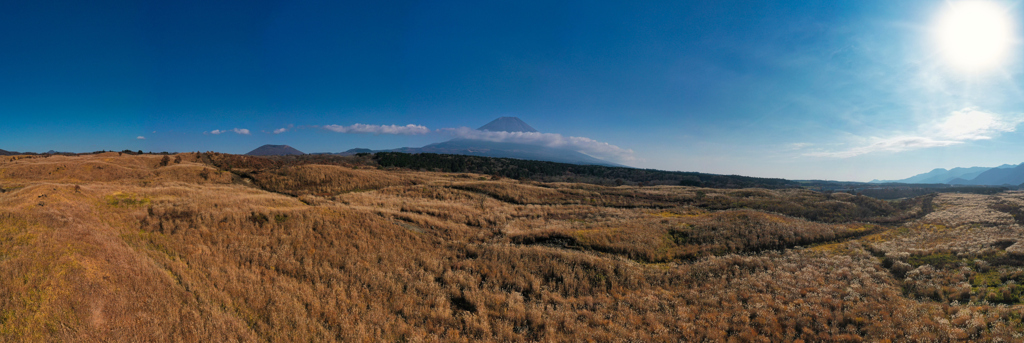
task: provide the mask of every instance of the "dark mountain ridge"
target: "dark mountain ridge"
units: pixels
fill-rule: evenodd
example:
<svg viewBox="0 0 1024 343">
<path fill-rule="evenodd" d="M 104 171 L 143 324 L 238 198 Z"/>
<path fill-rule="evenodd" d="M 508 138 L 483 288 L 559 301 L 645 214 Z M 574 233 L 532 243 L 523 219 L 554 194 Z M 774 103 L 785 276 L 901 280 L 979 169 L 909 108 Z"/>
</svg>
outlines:
<svg viewBox="0 0 1024 343">
<path fill-rule="evenodd" d="M 255 156 L 275 156 L 298 155 L 303 155 L 304 153 L 298 150 L 287 145 L 264 145 L 247 153 L 246 155 Z"/>
</svg>

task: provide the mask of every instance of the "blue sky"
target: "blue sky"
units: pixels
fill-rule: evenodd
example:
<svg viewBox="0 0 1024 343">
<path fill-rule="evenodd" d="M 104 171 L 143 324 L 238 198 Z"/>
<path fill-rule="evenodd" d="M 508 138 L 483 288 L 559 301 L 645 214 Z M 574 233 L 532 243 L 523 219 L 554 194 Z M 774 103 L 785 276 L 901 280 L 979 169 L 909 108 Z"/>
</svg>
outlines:
<svg viewBox="0 0 1024 343">
<path fill-rule="evenodd" d="M 547 135 L 532 137 L 545 144 L 563 144 L 596 156 L 638 167 L 801 179 L 869 180 L 902 178 L 938 167 L 992 166 L 1024 162 L 1020 125 L 1024 106 L 1019 19 L 1024 9 L 1016 2 L 991 1 L 1012 21 L 1013 41 L 1001 62 L 983 69 L 966 71 L 950 62 L 935 39 L 937 20 L 955 2 L 935 1 L 492 1 L 356 1 L 126 1 L 64 2 L 8 0 L 0 4 L 0 149 L 19 151 L 78 151 L 111 150 L 247 152 L 263 144 L 288 144 L 306 152 L 336 152 L 358 147 L 378 149 L 423 145 L 467 135 L 463 127 L 476 128 L 500 116 L 517 116 Z"/>
</svg>

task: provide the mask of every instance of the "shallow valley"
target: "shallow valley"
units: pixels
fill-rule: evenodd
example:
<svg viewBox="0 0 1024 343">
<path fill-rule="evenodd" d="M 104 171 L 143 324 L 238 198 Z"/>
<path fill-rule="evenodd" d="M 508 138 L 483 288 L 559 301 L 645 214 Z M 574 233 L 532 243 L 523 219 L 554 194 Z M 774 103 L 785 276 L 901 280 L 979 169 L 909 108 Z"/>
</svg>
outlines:
<svg viewBox="0 0 1024 343">
<path fill-rule="evenodd" d="M 80 156 L 2 156 L 0 166 L 0 341 L 366 341 L 456 342 L 463 341 L 748 341 L 1023 340 L 1024 265 L 1024 192 L 987 195 L 944 193 L 890 201 L 843 193 L 823 193 L 800 189 L 727 189 L 680 186 L 606 185 L 514 179 L 493 175 L 383 168 L 363 157 L 289 161 L 212 153 L 161 155 L 106 153 Z"/>
</svg>

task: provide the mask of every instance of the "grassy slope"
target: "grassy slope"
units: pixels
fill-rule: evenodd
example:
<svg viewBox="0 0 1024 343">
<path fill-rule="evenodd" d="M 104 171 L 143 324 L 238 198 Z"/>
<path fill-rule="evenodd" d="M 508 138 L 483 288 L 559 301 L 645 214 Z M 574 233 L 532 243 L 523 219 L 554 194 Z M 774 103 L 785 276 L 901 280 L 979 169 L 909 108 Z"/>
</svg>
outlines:
<svg viewBox="0 0 1024 343">
<path fill-rule="evenodd" d="M 566 183 L 523 183 L 512 180 L 482 180 L 480 175 L 354 169 L 343 166 L 292 166 L 236 161 L 234 174 L 208 166 L 210 157 L 182 154 L 181 162 L 161 166 L 161 156 L 106 155 L 0 160 L 0 290 L 0 341 L 559 341 L 592 340 L 691 341 L 730 338 L 758 341 L 809 340 L 1007 338 L 1021 327 L 1017 308 L 954 308 L 932 300 L 918 301 L 876 254 L 898 254 L 915 241 L 917 226 L 892 231 L 882 224 L 914 220 L 924 214 L 924 201 L 893 203 L 846 195 L 828 196 L 801 190 L 721 190 L 686 187 L 607 187 Z M 917 221 L 947 220 L 958 205 L 944 199 L 939 211 Z"/>
</svg>

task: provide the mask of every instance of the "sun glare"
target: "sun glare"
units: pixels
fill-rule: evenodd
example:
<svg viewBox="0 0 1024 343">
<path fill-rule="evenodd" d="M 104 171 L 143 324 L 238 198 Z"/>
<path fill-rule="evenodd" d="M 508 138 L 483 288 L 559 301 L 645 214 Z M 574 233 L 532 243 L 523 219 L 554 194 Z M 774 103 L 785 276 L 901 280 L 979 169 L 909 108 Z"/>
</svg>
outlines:
<svg viewBox="0 0 1024 343">
<path fill-rule="evenodd" d="M 952 2 L 938 20 L 936 33 L 941 48 L 949 62 L 958 67 L 970 71 L 977 71 L 994 67 L 1006 59 L 1012 41 L 1013 31 L 1011 20 L 1004 9 L 992 3 L 981 1 Z"/>
</svg>

